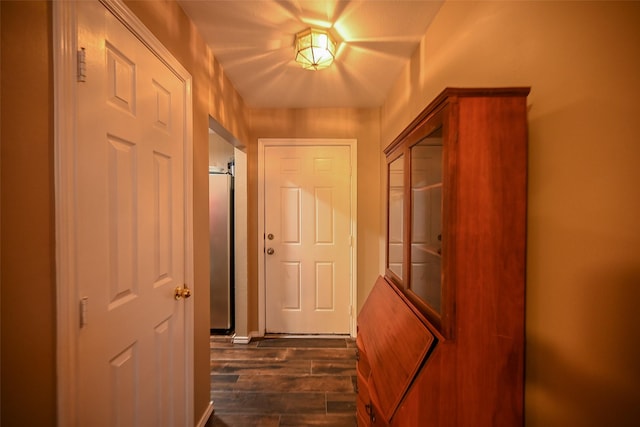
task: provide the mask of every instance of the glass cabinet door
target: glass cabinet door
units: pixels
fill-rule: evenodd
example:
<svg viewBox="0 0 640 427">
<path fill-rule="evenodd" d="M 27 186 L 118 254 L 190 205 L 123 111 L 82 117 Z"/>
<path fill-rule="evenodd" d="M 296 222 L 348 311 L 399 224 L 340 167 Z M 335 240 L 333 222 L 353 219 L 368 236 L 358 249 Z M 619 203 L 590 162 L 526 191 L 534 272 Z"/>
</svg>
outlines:
<svg viewBox="0 0 640 427">
<path fill-rule="evenodd" d="M 441 269 L 442 233 L 442 128 L 438 128 L 434 132 L 411 147 L 411 260 L 411 276 L 409 288 L 415 295 L 439 315 L 442 313 L 442 290 Z"/>
<path fill-rule="evenodd" d="M 404 156 L 400 156 L 391 162 L 388 167 L 388 226 L 388 244 L 387 251 L 388 269 L 398 277 L 402 281 L 404 281 L 403 268 L 404 258 L 403 254 L 404 228 Z"/>
</svg>

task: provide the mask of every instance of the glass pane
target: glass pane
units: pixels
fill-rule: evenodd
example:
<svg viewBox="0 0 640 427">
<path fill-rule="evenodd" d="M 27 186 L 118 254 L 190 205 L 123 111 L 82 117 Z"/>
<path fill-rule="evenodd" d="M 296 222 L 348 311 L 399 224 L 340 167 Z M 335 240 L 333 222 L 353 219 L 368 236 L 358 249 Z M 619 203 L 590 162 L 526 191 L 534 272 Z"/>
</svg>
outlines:
<svg viewBox="0 0 640 427">
<path fill-rule="evenodd" d="M 442 237 L 441 233 L 442 217 L 442 134 L 440 128 L 411 148 L 411 195 L 412 199 L 411 226 L 411 280 L 410 289 L 436 312 L 441 313 L 441 298 L 442 294 L 441 267 Z"/>
<path fill-rule="evenodd" d="M 388 217 L 389 221 L 388 240 L 388 268 L 400 278 L 404 280 L 403 271 L 403 232 L 404 228 L 403 224 L 404 196 L 404 158 L 401 156 L 389 164 L 389 194 Z"/>
</svg>

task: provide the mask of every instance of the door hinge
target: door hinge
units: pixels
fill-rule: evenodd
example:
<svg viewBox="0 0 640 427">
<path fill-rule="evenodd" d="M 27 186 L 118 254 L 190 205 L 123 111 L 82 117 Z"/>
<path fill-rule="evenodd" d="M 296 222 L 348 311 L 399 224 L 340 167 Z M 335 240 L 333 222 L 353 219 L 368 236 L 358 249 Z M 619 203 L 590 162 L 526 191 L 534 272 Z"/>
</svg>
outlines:
<svg viewBox="0 0 640 427">
<path fill-rule="evenodd" d="M 77 82 L 86 82 L 86 52 L 84 47 L 81 47 L 77 52 Z"/>
<path fill-rule="evenodd" d="M 88 301 L 88 297 L 82 297 L 80 301 L 79 314 L 80 328 L 82 328 L 88 324 L 87 319 Z"/>
</svg>

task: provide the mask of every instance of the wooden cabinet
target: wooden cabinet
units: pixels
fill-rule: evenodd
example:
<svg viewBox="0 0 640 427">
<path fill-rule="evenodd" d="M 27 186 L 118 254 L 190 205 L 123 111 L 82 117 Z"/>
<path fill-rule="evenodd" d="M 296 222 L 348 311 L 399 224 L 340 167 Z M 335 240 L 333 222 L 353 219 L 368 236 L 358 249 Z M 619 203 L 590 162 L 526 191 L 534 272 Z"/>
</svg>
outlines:
<svg viewBox="0 0 640 427">
<path fill-rule="evenodd" d="M 525 252 L 526 236 L 527 114 L 526 98 L 529 88 L 496 88 L 492 89 L 446 89 L 387 147 L 388 185 L 387 269 L 384 278 L 379 278 L 358 316 L 358 412 L 359 425 L 374 425 L 373 420 L 393 426 L 514 426 L 523 425 Z"/>
</svg>

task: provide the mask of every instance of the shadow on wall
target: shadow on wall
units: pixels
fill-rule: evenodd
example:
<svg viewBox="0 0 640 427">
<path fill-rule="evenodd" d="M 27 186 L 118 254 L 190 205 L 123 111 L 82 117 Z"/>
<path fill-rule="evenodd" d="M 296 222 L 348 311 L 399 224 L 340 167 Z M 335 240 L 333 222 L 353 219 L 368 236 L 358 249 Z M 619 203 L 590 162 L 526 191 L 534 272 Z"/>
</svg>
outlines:
<svg viewBox="0 0 640 427">
<path fill-rule="evenodd" d="M 528 336 L 527 385 L 527 399 L 535 400 L 536 414 L 526 414 L 530 425 L 546 426 L 599 427 L 605 426 L 628 427 L 637 426 L 640 419 L 640 391 L 637 384 L 640 379 L 640 310 L 637 303 L 640 299 L 640 268 L 635 265 L 612 270 L 606 273 L 593 274 L 573 303 L 567 310 L 578 314 L 575 322 L 574 335 L 567 337 L 567 342 L 555 343 L 537 338 L 533 333 Z M 579 350 L 580 360 L 572 360 L 567 356 L 575 355 Z"/>
</svg>

